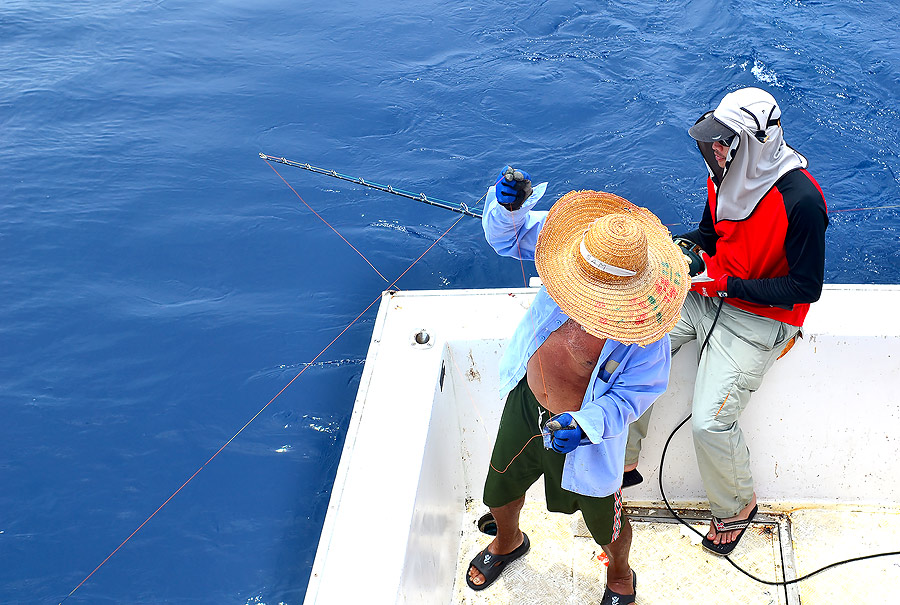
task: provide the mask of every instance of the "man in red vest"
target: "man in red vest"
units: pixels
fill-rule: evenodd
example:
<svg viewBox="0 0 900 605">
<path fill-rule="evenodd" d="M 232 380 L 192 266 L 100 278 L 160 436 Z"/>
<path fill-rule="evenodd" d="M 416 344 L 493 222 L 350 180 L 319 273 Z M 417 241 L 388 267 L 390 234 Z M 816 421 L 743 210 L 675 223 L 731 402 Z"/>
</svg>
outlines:
<svg viewBox="0 0 900 605">
<path fill-rule="evenodd" d="M 706 271 L 694 279 L 682 311 L 682 318 L 670 334 L 673 353 L 691 339 L 703 343 L 692 403 L 693 441 L 713 520 L 702 546 L 717 555 L 730 554 L 757 511 L 748 449 L 739 425 L 739 416 L 770 366 L 795 343 L 810 305 L 820 297 L 824 278 L 825 231 L 829 221 L 821 188 L 806 169 L 807 159 L 784 142 L 780 108 L 770 93 L 757 88 L 745 88 L 727 94 L 714 111 L 706 112 L 689 131 L 708 166 L 708 198 L 698 230 L 679 236 L 687 246 L 698 246 Z M 648 430 L 650 410 L 631 426 L 625 460 L 625 486 L 642 480 L 636 469 L 642 441 Z"/>
</svg>

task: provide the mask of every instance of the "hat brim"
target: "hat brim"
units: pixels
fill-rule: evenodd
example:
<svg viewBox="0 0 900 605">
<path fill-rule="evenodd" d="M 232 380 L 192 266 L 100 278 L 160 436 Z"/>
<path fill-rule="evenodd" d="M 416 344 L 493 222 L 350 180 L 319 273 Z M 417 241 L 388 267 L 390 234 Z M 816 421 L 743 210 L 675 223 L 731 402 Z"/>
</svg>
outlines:
<svg viewBox="0 0 900 605">
<path fill-rule="evenodd" d="M 696 140 L 702 142 L 712 142 L 725 140 L 735 136 L 737 133 L 715 118 L 714 113 L 711 111 L 703 115 L 688 131 L 689 135 Z"/>
<path fill-rule="evenodd" d="M 535 260 L 538 272 L 549 294 L 565 313 L 581 325 L 589 333 L 600 338 L 611 338 L 620 342 L 645 345 L 658 340 L 671 330 L 680 318 L 680 310 L 689 288 L 688 265 L 684 255 L 673 241 L 669 232 L 650 211 L 612 194 L 594 191 L 572 191 L 563 196 L 550 210 L 538 239 Z M 632 277 L 601 281 L 586 271 L 583 263 L 579 262 L 581 240 L 584 233 L 597 218 L 611 213 L 626 213 L 643 227 L 648 242 L 648 262 L 643 271 Z"/>
</svg>

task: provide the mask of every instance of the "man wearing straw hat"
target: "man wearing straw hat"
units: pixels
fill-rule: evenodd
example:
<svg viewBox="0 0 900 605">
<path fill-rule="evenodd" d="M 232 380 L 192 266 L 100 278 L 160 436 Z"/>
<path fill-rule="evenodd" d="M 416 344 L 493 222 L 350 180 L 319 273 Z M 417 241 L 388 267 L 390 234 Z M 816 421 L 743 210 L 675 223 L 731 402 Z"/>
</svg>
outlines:
<svg viewBox="0 0 900 605">
<path fill-rule="evenodd" d="M 770 93 L 757 88 L 742 88 L 726 95 L 714 111 L 706 112 L 689 131 L 707 163 L 709 177 L 707 182 L 708 198 L 698 230 L 682 235 L 688 245 L 700 247 L 705 271 L 686 299 L 681 320 L 670 335 L 674 350 L 693 339 L 704 342 L 692 400 L 692 424 L 694 445 L 713 520 L 702 545 L 710 552 L 723 556 L 731 553 L 758 510 L 750 466 L 750 456 L 738 420 L 752 393 L 759 388 L 766 371 L 793 346 L 810 306 L 821 294 L 824 277 L 825 230 L 829 222 L 822 190 L 806 169 L 807 159 L 784 142 L 780 108 Z M 646 436 L 651 410 L 630 427 L 626 460 L 626 486 L 641 481 L 636 469 L 642 440 Z"/>
<path fill-rule="evenodd" d="M 591 534 L 610 559 L 603 605 L 633 603 L 637 580 L 628 560 L 632 534 L 630 524 L 623 514 L 620 491 L 627 429 L 667 387 L 670 364 L 670 344 L 667 333 L 675 324 L 689 285 L 687 262 L 665 227 L 651 212 L 609 193 L 575 190 L 563 196 L 548 212 L 532 210 L 546 190 L 546 182 L 532 189 L 529 175 L 508 168 L 489 191 L 482 221 L 487 240 L 500 255 L 535 261 L 543 285 L 513 335 L 500 366 L 502 391 L 508 394 L 494 446 L 483 498 L 496 523 L 496 538 L 473 559 L 465 580 L 473 590 L 482 590 L 494 582 L 508 563 L 529 551 L 529 538 L 518 526 L 526 490 L 543 474 L 548 511 L 571 513 L 580 510 Z"/>
</svg>

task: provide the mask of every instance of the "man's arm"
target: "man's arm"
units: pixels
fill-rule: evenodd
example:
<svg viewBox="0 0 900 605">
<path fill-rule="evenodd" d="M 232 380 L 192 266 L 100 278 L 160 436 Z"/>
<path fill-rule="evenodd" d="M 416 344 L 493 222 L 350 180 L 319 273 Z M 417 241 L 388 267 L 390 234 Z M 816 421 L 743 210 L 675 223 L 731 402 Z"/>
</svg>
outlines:
<svg viewBox="0 0 900 605">
<path fill-rule="evenodd" d="M 502 256 L 507 256 L 524 260 L 534 260 L 535 251 L 538 235 L 546 218 L 547 211 L 533 211 L 532 209 L 544 194 L 548 183 L 541 183 L 534 188 L 532 193 L 518 210 L 511 211 L 498 203 L 494 184 L 487 191 L 485 208 L 482 218 L 482 224 L 487 242 Z"/>
<path fill-rule="evenodd" d="M 618 375 L 609 390 L 599 398 L 586 401 L 580 411 L 570 413 L 582 429 L 591 443 L 597 443 L 620 435 L 626 431 L 629 425 L 642 415 L 650 406 L 667 388 L 671 361 L 670 342 L 668 334 L 661 339 L 642 348 L 635 346 L 633 352 L 625 361 L 625 367 Z"/>
<path fill-rule="evenodd" d="M 821 193 L 811 180 L 801 177 L 803 173 L 798 171 L 786 185 L 783 194 L 788 223 L 784 246 L 785 255 L 789 268 L 788 275 L 775 278 L 746 280 L 728 277 L 728 295 L 758 304 L 786 306 L 814 302 L 820 298 L 824 279 L 825 245 L 825 233 L 828 223 L 825 203 Z"/>
</svg>

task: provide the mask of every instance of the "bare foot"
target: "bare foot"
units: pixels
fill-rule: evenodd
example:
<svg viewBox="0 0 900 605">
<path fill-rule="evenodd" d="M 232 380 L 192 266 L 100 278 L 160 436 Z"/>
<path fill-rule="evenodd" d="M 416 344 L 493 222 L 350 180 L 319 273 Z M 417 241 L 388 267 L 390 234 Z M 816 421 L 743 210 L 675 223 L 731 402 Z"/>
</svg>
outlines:
<svg viewBox="0 0 900 605">
<path fill-rule="evenodd" d="M 499 538 L 495 538 L 488 546 L 488 552 L 497 555 L 505 555 L 510 553 L 524 543 L 524 534 L 519 530 L 513 540 L 505 543 L 498 543 Z M 468 573 L 472 583 L 479 586 L 484 583 L 485 579 L 482 573 L 473 566 L 470 566 Z"/>
<path fill-rule="evenodd" d="M 714 522 L 711 521 L 710 530 L 706 537 L 715 544 L 727 544 L 736 540 L 740 534 L 739 530 L 718 533 L 716 532 Z M 755 492 L 750 503 L 739 512 L 738 516 L 722 519 L 723 522 L 728 522 L 742 520 L 746 520 L 757 503 Z"/>
</svg>

